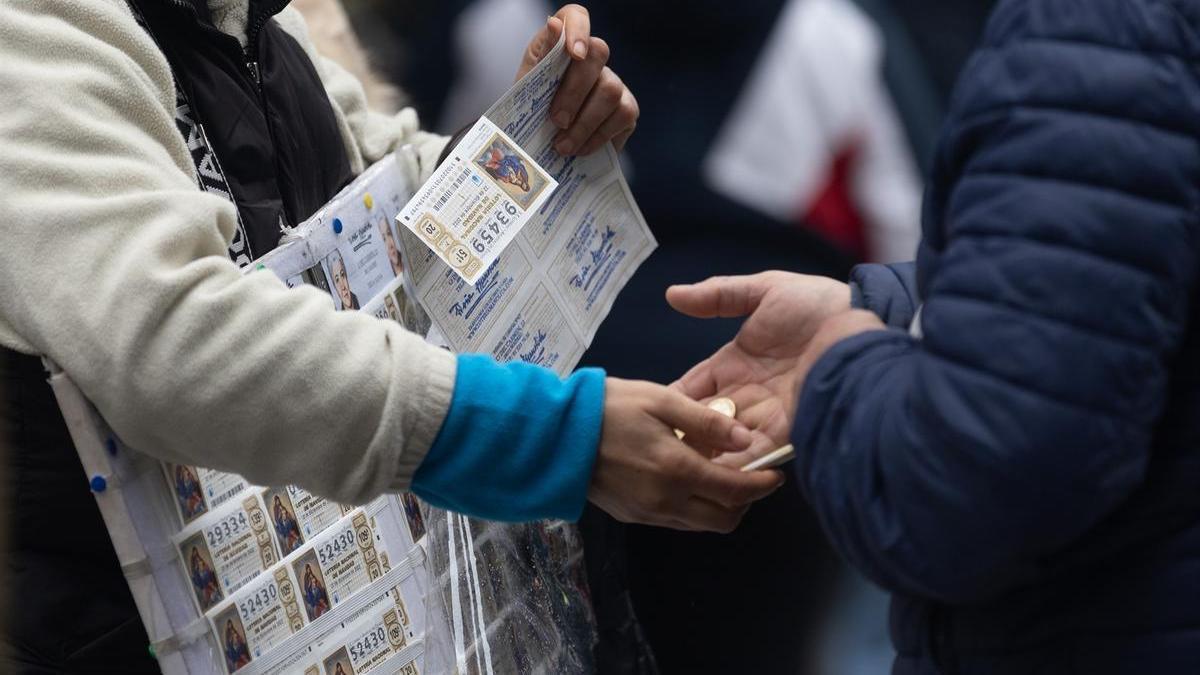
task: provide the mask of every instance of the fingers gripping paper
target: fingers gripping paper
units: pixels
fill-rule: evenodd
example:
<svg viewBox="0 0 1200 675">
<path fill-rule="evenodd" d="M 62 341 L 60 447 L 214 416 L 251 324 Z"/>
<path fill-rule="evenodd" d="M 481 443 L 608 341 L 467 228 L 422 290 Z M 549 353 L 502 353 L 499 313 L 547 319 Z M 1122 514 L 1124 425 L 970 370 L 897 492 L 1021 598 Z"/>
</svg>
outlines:
<svg viewBox="0 0 1200 675">
<path fill-rule="evenodd" d="M 199 467 L 164 463 L 124 446 L 66 374 L 48 362 L 52 383 L 161 667 L 165 673 L 350 675 L 366 673 L 589 673 L 596 635 L 577 532 L 569 523 L 495 524 L 430 509 L 410 494 L 388 495 L 362 507 L 338 504 L 294 486 L 256 487 L 239 476 Z M 656 245 L 626 186 L 611 147 L 588 158 L 561 157 L 549 146 L 555 132 L 545 113 L 569 61 L 560 44 L 492 108 L 452 158 L 425 186 L 415 190 L 414 162 L 389 157 L 373 166 L 306 222 L 285 234 L 284 244 L 246 268 L 247 275 L 270 271 L 290 286 L 311 284 L 327 291 L 335 307 L 395 321 L 457 351 L 483 351 L 505 361 L 519 359 L 567 372 L 575 366 L 620 289 Z M 441 229 L 419 227 L 425 216 Z"/>
<path fill-rule="evenodd" d="M 657 245 L 630 192 L 611 144 L 589 157 L 562 157 L 551 145 L 558 130 L 549 119 L 549 106 L 570 60 L 560 40 L 547 56 L 491 107 L 401 213 L 398 221 L 407 227 L 401 239 L 414 290 L 435 328 L 430 338 L 460 352 L 484 352 L 502 361 L 520 360 L 543 365 L 565 375 L 574 368 L 621 289 Z"/>
</svg>

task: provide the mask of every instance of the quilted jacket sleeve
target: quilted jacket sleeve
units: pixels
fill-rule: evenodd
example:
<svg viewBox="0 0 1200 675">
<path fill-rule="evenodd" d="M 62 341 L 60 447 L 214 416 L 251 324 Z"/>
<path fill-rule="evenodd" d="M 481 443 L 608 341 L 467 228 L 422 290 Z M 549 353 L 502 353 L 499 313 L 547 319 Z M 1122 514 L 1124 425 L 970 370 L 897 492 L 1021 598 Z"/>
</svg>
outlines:
<svg viewBox="0 0 1200 675">
<path fill-rule="evenodd" d="M 1180 346 L 1196 281 L 1198 192 L 1200 185 L 1200 85 L 1193 65 L 1200 40 L 1174 3 L 1149 0 L 1021 0 L 1001 3 L 983 46 L 963 73 L 937 159 L 919 268 L 924 297 L 919 341 L 898 330 L 869 332 L 838 343 L 817 362 L 803 388 L 795 430 L 798 478 L 836 546 L 857 566 L 888 589 L 954 603 L 983 599 L 1030 578 L 1040 557 L 1066 546 L 1114 510 L 1144 479 L 1153 429 L 1167 396 L 1171 363 Z"/>
<path fill-rule="evenodd" d="M 911 262 L 892 264 L 867 264 L 854 267 L 851 272 L 849 284 L 851 289 L 852 306 L 874 312 L 886 324 L 895 328 L 907 329 L 915 316 L 918 306 L 915 265 Z"/>
</svg>

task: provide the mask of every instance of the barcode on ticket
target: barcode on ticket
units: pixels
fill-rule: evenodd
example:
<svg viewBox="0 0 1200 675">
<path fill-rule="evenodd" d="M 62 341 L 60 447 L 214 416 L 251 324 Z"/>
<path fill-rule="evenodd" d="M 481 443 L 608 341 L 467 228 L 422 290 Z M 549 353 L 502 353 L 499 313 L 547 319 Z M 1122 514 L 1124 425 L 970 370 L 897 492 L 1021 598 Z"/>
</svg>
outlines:
<svg viewBox="0 0 1200 675">
<path fill-rule="evenodd" d="M 452 185 L 446 190 L 436 203 L 436 208 L 440 208 L 444 206 L 453 194 L 467 179 L 472 172 L 468 169 L 464 169 L 454 181 Z"/>
</svg>

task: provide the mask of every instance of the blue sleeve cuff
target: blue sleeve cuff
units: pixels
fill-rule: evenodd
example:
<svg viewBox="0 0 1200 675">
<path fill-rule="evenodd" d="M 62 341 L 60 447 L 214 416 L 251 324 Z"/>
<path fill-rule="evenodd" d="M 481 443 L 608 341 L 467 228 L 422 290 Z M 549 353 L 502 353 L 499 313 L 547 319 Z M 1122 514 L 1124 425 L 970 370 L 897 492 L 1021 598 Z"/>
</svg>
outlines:
<svg viewBox="0 0 1200 675">
<path fill-rule="evenodd" d="M 577 521 L 583 511 L 600 438 L 605 392 L 605 371 L 583 368 L 564 381 L 548 369 L 520 362 L 501 364 L 484 355 L 459 355 L 455 386 L 450 409 L 435 442 L 413 477 L 412 490 L 432 505 L 481 518 L 516 522 L 552 518 Z"/>
<path fill-rule="evenodd" d="M 849 284 L 851 288 L 851 303 L 853 307 L 873 312 L 890 327 L 908 330 L 919 305 L 915 262 L 895 264 L 874 264 L 858 265 L 851 270 Z"/>
</svg>

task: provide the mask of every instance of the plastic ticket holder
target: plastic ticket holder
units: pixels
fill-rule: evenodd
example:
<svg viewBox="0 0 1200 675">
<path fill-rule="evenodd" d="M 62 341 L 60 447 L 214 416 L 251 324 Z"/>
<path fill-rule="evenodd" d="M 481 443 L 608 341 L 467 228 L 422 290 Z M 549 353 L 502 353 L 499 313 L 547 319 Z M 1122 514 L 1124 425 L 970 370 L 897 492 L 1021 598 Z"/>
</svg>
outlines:
<svg viewBox="0 0 1200 675">
<path fill-rule="evenodd" d="M 427 623 L 432 633 L 450 636 L 438 650 L 432 644 L 427 654 L 429 671 L 485 674 L 542 672 L 585 673 L 594 671 L 592 651 L 597 635 L 583 571 L 583 555 L 575 525 L 553 521 L 514 525 L 477 520 L 425 505 L 431 588 L 426 600 Z"/>
<path fill-rule="evenodd" d="M 219 672 L 220 667 L 206 624 L 191 605 L 186 582 L 178 566 L 169 537 L 176 526 L 166 518 L 172 513 L 161 488 L 161 469 L 156 461 L 126 448 L 112 432 L 75 384 L 54 362 L 45 360 L 50 382 L 85 471 L 79 489 L 91 489 L 111 538 L 116 555 L 149 638 L 148 651 L 167 675 Z"/>
<path fill-rule="evenodd" d="M 359 627 L 354 613 L 382 600 L 408 561 L 417 589 L 404 598 L 417 614 L 408 643 L 379 666 L 379 672 L 428 673 L 590 672 L 595 630 L 582 571 L 582 551 L 573 526 L 552 523 L 512 526 L 467 519 L 394 495 L 387 519 L 399 533 L 406 519 L 411 540 L 395 539 L 405 550 L 388 547 L 393 569 L 335 605 L 329 614 L 292 624 L 292 634 L 235 668 L 240 675 L 275 675 L 301 665 L 300 673 L 327 671 L 327 664 L 308 663 L 311 650 L 337 644 L 343 622 Z M 206 618 L 200 615 L 191 581 L 185 573 L 172 539 L 181 529 L 177 499 L 166 486 L 161 463 L 124 446 L 76 386 L 54 363 L 46 362 L 50 380 L 84 468 L 79 487 L 93 492 L 150 640 L 148 650 L 167 675 L 226 673 L 227 651 L 217 645 Z M 375 164 L 305 223 L 287 231 L 280 246 L 245 269 L 248 274 L 269 270 L 289 285 L 312 284 L 330 291 L 319 263 L 335 249 L 354 253 L 355 237 L 362 241 L 381 222 L 386 225 L 416 177 L 406 174 L 417 162 L 395 160 L 412 149 L 401 148 L 395 155 Z M 363 299 L 371 298 L 361 309 L 386 306 L 386 295 L 397 296 L 410 282 L 405 274 L 374 288 L 356 288 Z M 416 527 L 411 516 L 413 505 L 424 514 L 424 526 Z M 401 314 L 405 325 L 422 333 L 408 318 L 422 313 Z"/>
</svg>

